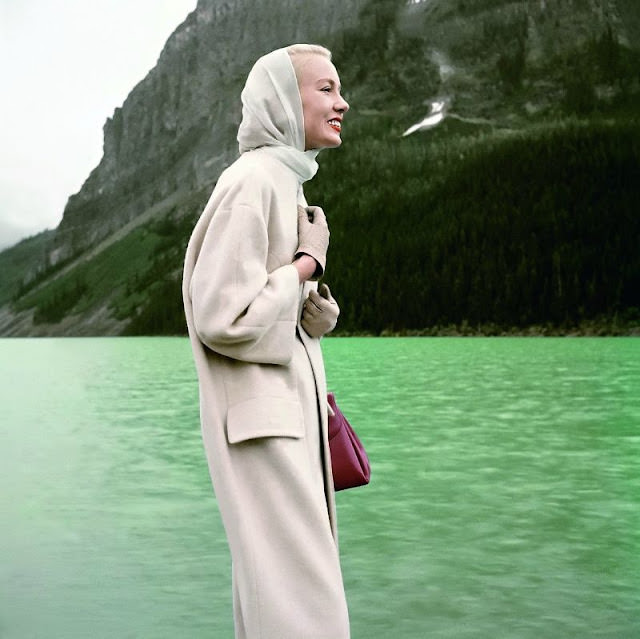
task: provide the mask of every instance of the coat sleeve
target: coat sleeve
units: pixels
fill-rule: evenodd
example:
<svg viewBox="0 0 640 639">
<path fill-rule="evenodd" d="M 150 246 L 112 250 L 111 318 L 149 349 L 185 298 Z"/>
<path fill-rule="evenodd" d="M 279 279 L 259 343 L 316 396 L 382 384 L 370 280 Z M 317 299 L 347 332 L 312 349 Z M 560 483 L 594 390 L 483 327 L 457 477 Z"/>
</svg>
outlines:
<svg viewBox="0 0 640 639">
<path fill-rule="evenodd" d="M 188 286 L 192 310 L 193 329 L 202 343 L 215 352 L 231 358 L 247 362 L 270 364 L 288 364 L 293 355 L 300 289 L 297 269 L 291 264 L 286 264 L 267 273 L 268 240 L 267 215 L 260 203 L 241 203 L 227 202 L 215 211 L 203 233 L 202 241 Z"/>
</svg>

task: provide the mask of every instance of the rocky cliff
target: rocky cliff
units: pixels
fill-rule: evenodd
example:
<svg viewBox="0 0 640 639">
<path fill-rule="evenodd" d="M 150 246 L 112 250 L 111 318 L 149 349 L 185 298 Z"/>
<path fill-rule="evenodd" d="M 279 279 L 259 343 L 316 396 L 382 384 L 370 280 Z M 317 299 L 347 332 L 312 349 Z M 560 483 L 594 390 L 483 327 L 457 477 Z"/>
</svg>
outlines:
<svg viewBox="0 0 640 639">
<path fill-rule="evenodd" d="M 355 0 L 199 0 L 197 7 L 169 38 L 154 69 L 140 82 L 104 126 L 104 156 L 78 193 L 70 197 L 49 254 L 51 264 L 70 258 L 152 209 L 157 213 L 184 194 L 214 183 L 222 169 L 236 156 L 235 135 L 240 117 L 239 91 L 249 67 L 258 56 L 278 46 L 300 41 L 328 41 L 349 50 L 348 37 L 362 20 L 390 21 L 399 2 Z M 471 0 L 450 1 L 427 0 L 407 2 L 399 14 L 400 31 L 428 44 L 429 54 L 441 71 L 440 91 L 454 94 L 458 108 L 474 118 L 494 113 L 501 98 L 487 69 L 502 68 L 502 80 L 516 82 L 526 64 L 552 64 L 559 53 L 601 33 L 609 26 L 623 43 L 633 39 L 625 28 L 633 12 L 628 3 L 611 0 L 541 0 L 534 2 Z M 557 99 L 562 86 L 546 73 L 538 80 L 539 88 L 548 87 L 547 99 Z M 530 107 L 535 110 L 544 96 L 537 94 Z M 417 93 L 413 101 L 421 102 L 430 96 Z"/>
<path fill-rule="evenodd" d="M 50 254 L 50 262 L 54 264 L 81 252 L 154 207 L 170 206 L 177 196 L 214 183 L 221 170 L 236 156 L 235 135 L 240 117 L 239 91 L 250 65 L 260 55 L 274 48 L 294 42 L 323 40 L 330 34 L 355 23 L 362 0 L 323 1 L 307 0 L 286 0 L 278 2 L 267 0 L 199 0 L 197 7 L 169 38 L 154 69 L 132 91 L 121 108 L 116 109 L 104 126 L 104 155 L 79 192 L 69 199 Z"/>
</svg>

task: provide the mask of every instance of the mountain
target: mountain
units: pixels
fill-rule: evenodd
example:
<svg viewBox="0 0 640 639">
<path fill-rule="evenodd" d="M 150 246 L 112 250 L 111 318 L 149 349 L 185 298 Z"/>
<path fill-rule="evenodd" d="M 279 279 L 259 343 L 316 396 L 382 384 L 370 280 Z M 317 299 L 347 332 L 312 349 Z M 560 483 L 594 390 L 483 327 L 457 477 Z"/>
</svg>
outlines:
<svg viewBox="0 0 640 639">
<path fill-rule="evenodd" d="M 239 122 L 239 90 L 253 61 L 265 51 L 289 40 L 305 40 L 315 35 L 329 33 L 358 12 L 358 1 L 324 3 L 294 0 L 256 3 L 250 0 L 200 0 L 197 7 L 170 37 L 155 67 L 104 125 L 104 155 L 79 192 L 70 198 L 56 236 L 50 262 L 54 264 L 84 250 L 141 215 L 157 216 L 154 206 L 166 208 L 193 191 L 212 184 L 220 172 L 236 155 L 235 135 Z"/>
<path fill-rule="evenodd" d="M 140 82 L 104 126 L 104 155 L 81 189 L 69 199 L 58 229 L 0 252 L 0 335 L 70 335 L 184 332 L 178 284 L 186 239 L 220 172 L 237 156 L 235 135 L 240 119 L 239 93 L 249 68 L 260 54 L 291 42 L 316 41 L 332 48 L 352 110 L 347 117 L 343 148 L 320 155 L 321 172 L 307 188 L 307 198 L 326 206 L 332 225 L 331 279 L 344 294 L 342 324 L 344 331 L 428 331 L 451 325 L 526 327 L 535 324 L 567 329 L 592 321 L 613 331 L 636 325 L 638 318 L 637 208 L 640 95 L 640 7 L 632 0 L 546 0 L 519 2 L 500 0 L 341 0 L 199 0 L 197 7 L 169 38 L 154 69 Z M 509 236 L 514 226 L 497 220 L 506 211 L 517 212 L 519 238 Z M 605 263 L 599 241 L 616 253 Z M 617 279 L 616 295 L 601 293 Z M 607 238 L 596 229 L 607 219 Z M 398 312 L 389 315 L 389 298 Z M 440 122 L 429 128 L 429 115 Z"/>
</svg>

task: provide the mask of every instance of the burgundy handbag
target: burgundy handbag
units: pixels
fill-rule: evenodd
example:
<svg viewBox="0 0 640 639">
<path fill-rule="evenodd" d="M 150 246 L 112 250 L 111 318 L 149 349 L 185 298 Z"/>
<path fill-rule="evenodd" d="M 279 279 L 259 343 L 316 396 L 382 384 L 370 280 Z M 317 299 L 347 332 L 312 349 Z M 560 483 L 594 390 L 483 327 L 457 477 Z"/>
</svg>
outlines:
<svg viewBox="0 0 640 639">
<path fill-rule="evenodd" d="M 327 400 L 334 414 L 329 411 L 328 426 L 328 431 L 334 486 L 336 491 L 368 484 L 370 480 L 370 463 L 364 447 L 346 418 L 337 406 L 334 393 L 328 393 Z"/>
</svg>

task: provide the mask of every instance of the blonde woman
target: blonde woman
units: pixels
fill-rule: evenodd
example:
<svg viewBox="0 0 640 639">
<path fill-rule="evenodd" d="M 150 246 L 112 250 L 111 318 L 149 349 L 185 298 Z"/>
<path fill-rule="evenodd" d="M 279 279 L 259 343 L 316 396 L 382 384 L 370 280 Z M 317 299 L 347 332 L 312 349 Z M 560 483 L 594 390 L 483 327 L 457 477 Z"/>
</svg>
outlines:
<svg viewBox="0 0 640 639">
<path fill-rule="evenodd" d="M 184 265 L 183 294 L 188 328 L 199 379 L 202 434 L 212 480 L 230 548 L 233 568 L 234 621 L 237 639 L 348 639 L 348 614 L 338 555 L 335 505 L 327 436 L 326 382 L 319 337 L 334 329 L 340 309 L 325 284 L 318 291 L 317 279 L 325 270 L 329 233 L 323 210 L 304 201 L 303 183 L 316 175 L 318 150 L 341 145 L 342 120 L 349 107 L 341 95 L 340 81 L 329 51 L 317 45 L 295 45 L 266 54 L 253 65 L 242 93 L 243 114 L 238 133 L 240 157 L 221 175 L 189 242 Z"/>
</svg>

